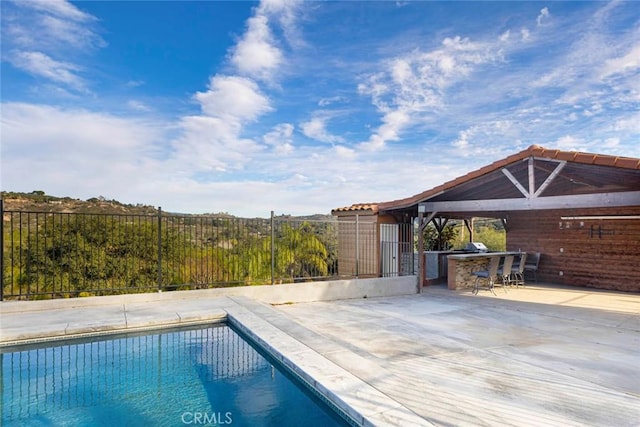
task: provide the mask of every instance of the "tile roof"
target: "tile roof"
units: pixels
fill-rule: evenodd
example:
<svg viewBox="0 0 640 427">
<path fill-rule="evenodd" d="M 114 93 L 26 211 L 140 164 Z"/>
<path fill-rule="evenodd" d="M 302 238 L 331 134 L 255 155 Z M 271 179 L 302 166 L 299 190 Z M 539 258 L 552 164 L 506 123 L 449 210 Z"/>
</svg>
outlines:
<svg viewBox="0 0 640 427">
<path fill-rule="evenodd" d="M 335 213 L 350 213 L 369 212 L 373 214 L 378 213 L 378 203 L 365 203 L 363 204 L 354 204 L 350 206 L 343 207 L 337 208 L 332 210 L 332 214 Z"/>
<path fill-rule="evenodd" d="M 640 170 L 640 158 L 635 158 L 609 155 L 550 149 L 537 145 L 532 145 L 526 149 L 461 176 L 431 189 L 407 198 L 387 202 L 368 204 L 356 204 L 346 207 L 335 209 L 331 212 L 346 212 L 369 211 L 375 214 L 380 210 L 397 209 L 411 206 L 435 195 L 450 189 L 456 186 L 502 168 L 518 161 L 531 157 L 572 162 L 583 164 L 589 164 L 636 170 Z"/>
</svg>

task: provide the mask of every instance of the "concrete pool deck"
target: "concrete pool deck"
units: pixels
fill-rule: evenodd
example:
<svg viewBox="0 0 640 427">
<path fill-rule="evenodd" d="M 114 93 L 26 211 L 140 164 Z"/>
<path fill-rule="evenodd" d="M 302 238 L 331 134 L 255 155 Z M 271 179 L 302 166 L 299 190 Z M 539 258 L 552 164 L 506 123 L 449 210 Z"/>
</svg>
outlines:
<svg viewBox="0 0 640 427">
<path fill-rule="evenodd" d="M 370 425 L 543 425 L 638 426 L 640 422 L 640 294 L 539 286 L 486 293 L 474 296 L 468 291 L 453 291 L 434 285 L 418 295 L 288 304 L 273 306 L 243 297 L 204 298 L 202 293 L 180 299 L 128 302 L 125 296 L 100 305 L 54 308 L 55 303 L 34 305 L 38 310 L 29 310 L 29 302 L 1 302 L 1 342 L 5 345 L 16 340 L 113 330 L 133 330 L 151 325 L 166 325 L 227 320 L 239 327 L 314 386 L 332 398 L 358 422 Z"/>
</svg>

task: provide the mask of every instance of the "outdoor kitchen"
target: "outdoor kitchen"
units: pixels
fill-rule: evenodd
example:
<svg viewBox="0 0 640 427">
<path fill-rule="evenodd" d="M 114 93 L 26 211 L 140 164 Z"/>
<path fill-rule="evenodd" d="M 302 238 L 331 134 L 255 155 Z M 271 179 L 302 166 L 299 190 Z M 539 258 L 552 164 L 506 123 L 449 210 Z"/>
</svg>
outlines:
<svg viewBox="0 0 640 427">
<path fill-rule="evenodd" d="M 488 249 L 484 243 L 480 242 L 469 242 L 464 249 L 452 250 L 442 250 L 424 251 L 425 263 L 425 279 L 430 283 L 440 283 L 448 280 L 449 272 L 449 256 L 454 255 L 479 254 L 487 253 Z M 485 266 L 487 259 L 481 257 L 481 261 L 474 263 L 480 267 L 478 268 Z"/>
<path fill-rule="evenodd" d="M 481 242 L 469 242 L 463 252 L 450 255 L 447 256 L 447 284 L 449 289 L 458 289 L 473 288 L 476 278 L 473 274 L 474 271 L 483 270 L 487 269 L 489 262 L 492 257 L 503 257 L 509 255 L 521 255 L 521 252 L 494 252 L 488 251 L 487 247 Z"/>
</svg>

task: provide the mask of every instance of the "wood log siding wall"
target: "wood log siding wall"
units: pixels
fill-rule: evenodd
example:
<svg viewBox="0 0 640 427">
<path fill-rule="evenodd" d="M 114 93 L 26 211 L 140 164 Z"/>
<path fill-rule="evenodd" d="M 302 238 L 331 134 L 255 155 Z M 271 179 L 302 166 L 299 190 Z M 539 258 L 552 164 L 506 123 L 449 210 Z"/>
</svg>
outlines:
<svg viewBox="0 0 640 427">
<path fill-rule="evenodd" d="M 626 291 L 640 291 L 640 219 L 560 219 L 564 217 L 627 215 L 640 215 L 640 206 L 610 209 L 556 210 L 529 212 L 510 212 L 507 225 L 507 250 L 538 252 L 542 254 L 538 272 L 539 281 L 586 287 Z"/>
</svg>

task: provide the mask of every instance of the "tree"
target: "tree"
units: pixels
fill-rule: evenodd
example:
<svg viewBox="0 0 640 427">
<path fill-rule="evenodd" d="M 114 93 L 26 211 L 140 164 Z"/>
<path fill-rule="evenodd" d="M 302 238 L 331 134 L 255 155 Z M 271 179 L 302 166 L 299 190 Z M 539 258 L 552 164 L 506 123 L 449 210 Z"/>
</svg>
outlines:
<svg viewBox="0 0 640 427">
<path fill-rule="evenodd" d="M 288 224 L 282 224 L 275 233 L 273 252 L 274 259 L 273 266 L 274 279 L 279 282 L 292 282 L 298 279 L 305 278 L 324 277 L 328 275 L 328 252 L 325 246 L 317 236 L 311 224 L 305 222 L 296 228 Z M 250 284 L 265 284 L 271 282 L 272 260 L 272 251 L 270 234 L 253 233 L 250 237 L 246 237 L 242 244 L 238 244 L 236 249 L 243 248 L 238 253 L 241 259 L 241 266 L 244 276 L 244 281 Z"/>
<path fill-rule="evenodd" d="M 35 293 L 65 296 L 76 296 L 80 293 L 95 294 L 138 292 L 157 288 L 158 270 L 158 230 L 155 218 L 142 217 L 135 221 L 103 215 L 91 216 L 53 216 L 51 220 L 46 220 L 27 239 L 24 254 L 24 273 L 21 277 L 21 284 L 28 287 L 28 293 Z M 166 229 L 160 249 L 163 261 L 163 274 L 169 275 L 168 266 L 177 263 L 180 256 L 176 242 L 175 232 Z"/>
<path fill-rule="evenodd" d="M 304 222 L 297 229 L 287 224 L 283 225 L 276 242 L 276 257 L 278 268 L 277 272 L 292 279 L 296 278 L 313 277 L 323 277 L 328 275 L 328 268 L 327 263 L 328 253 L 326 247 L 315 234 L 312 227 L 309 222 Z"/>
<path fill-rule="evenodd" d="M 424 245 L 424 250 L 428 251 L 441 250 L 448 250 L 453 248 L 459 233 L 458 228 L 453 224 L 446 224 L 439 236 L 437 229 L 432 223 L 429 223 L 424 229 L 423 233 Z"/>
</svg>

